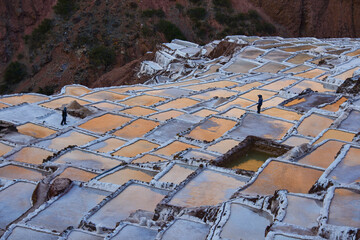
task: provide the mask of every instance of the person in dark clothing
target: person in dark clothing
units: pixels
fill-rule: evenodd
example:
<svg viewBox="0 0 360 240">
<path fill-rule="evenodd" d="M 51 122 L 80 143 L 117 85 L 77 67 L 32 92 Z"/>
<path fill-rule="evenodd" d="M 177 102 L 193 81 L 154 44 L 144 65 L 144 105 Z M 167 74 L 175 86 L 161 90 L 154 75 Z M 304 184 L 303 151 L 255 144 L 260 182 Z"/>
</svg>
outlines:
<svg viewBox="0 0 360 240">
<path fill-rule="evenodd" d="M 263 101 L 262 95 L 258 95 L 258 99 L 259 97 L 258 101 L 257 105 L 258 103 L 257 108 L 257 113 L 260 113 L 261 109 L 261 108 Z"/>
<path fill-rule="evenodd" d="M 67 113 L 67 109 L 65 106 L 64 109 L 62 111 L 62 118 L 61 125 L 67 125 L 66 121 Z"/>
</svg>

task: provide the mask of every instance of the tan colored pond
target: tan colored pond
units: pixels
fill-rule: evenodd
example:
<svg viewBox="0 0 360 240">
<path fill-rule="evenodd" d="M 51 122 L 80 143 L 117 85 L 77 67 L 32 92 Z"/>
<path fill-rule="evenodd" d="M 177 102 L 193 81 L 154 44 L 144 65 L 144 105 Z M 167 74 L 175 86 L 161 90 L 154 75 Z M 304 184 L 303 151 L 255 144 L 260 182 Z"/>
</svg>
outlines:
<svg viewBox="0 0 360 240">
<path fill-rule="evenodd" d="M 245 115 L 246 111 L 238 108 L 233 108 L 229 110 L 222 114 L 220 115 L 227 117 L 240 118 L 244 113 Z"/>
<path fill-rule="evenodd" d="M 266 52 L 264 51 L 259 49 L 251 48 L 247 48 L 239 54 L 238 57 L 252 59 L 256 59 L 256 58 Z"/>
<path fill-rule="evenodd" d="M 111 88 L 109 91 L 120 93 L 124 93 L 130 91 L 135 91 L 151 89 L 151 88 L 147 86 L 143 86 L 144 85 L 140 86 L 135 86 L 123 87 L 115 88 Z"/>
<path fill-rule="evenodd" d="M 278 62 L 282 62 L 283 61 L 291 56 L 291 54 L 286 52 L 277 50 L 274 50 L 264 56 L 263 58 L 266 59 Z"/>
<path fill-rule="evenodd" d="M 161 121 L 165 121 L 172 118 L 175 118 L 184 114 L 185 113 L 177 110 L 168 110 L 170 111 L 160 112 L 160 113 L 149 116 L 149 118 L 154 119 Z"/>
<path fill-rule="evenodd" d="M 243 193 L 253 195 L 273 195 L 275 191 L 281 189 L 285 189 L 293 193 L 302 193 L 306 194 L 315 183 L 318 179 L 323 173 L 323 171 L 313 169 L 276 161 L 271 161 L 258 176 L 254 183 L 244 190 Z"/>
<path fill-rule="evenodd" d="M 267 63 L 260 67 L 252 71 L 255 72 L 261 72 L 272 73 L 276 73 L 288 67 L 288 66 L 274 62 L 271 62 Z"/>
<path fill-rule="evenodd" d="M 330 127 L 330 126 L 333 122 L 333 120 L 324 116 L 323 116 L 316 114 L 311 114 L 311 115 L 303 120 L 297 129 L 298 133 L 307 136 L 315 137 L 321 132 L 325 129 Z"/>
<path fill-rule="evenodd" d="M 78 102 L 80 105 L 84 105 L 90 103 L 89 101 L 82 100 L 74 97 L 66 96 L 41 104 L 41 106 L 54 109 L 58 108 L 62 108 L 62 106 L 67 105 L 74 101 Z"/>
<path fill-rule="evenodd" d="M 319 69 L 311 69 L 313 70 L 306 71 L 306 72 L 295 75 L 294 75 L 295 77 L 310 78 L 314 78 L 326 72 L 326 71 Z"/>
<path fill-rule="evenodd" d="M 97 92 L 91 93 L 87 95 L 82 97 L 82 99 L 95 102 L 104 100 L 113 101 L 118 101 L 128 97 L 130 96 L 128 95 L 119 94 L 107 91 L 99 91 Z"/>
<path fill-rule="evenodd" d="M 329 167 L 329 166 L 335 159 L 335 158 L 340 150 L 344 144 L 344 143 L 332 140 L 330 140 L 325 143 L 319 147 L 309 154 L 298 160 L 299 163 L 315 166 L 317 166 L 325 169 Z"/>
<path fill-rule="evenodd" d="M 314 58 L 316 56 L 313 56 L 308 54 L 302 53 L 297 54 L 295 57 L 294 57 L 288 60 L 287 62 L 295 64 L 303 64 L 304 62 Z"/>
<path fill-rule="evenodd" d="M 221 66 L 222 65 L 212 65 L 208 70 L 200 74 L 197 75 L 202 76 L 210 74 L 216 73 Z"/>
<path fill-rule="evenodd" d="M 350 226 L 356 228 L 358 228 L 360 224 L 360 193 L 348 189 L 336 188 L 330 207 L 328 223 L 332 225 L 343 226 Z"/>
<path fill-rule="evenodd" d="M 205 141 L 212 141 L 220 137 L 226 132 L 233 128 L 237 122 L 231 120 L 216 118 L 217 117 L 212 117 L 191 131 L 187 136 L 193 139 Z"/>
<path fill-rule="evenodd" d="M 145 154 L 145 155 L 132 161 L 132 163 L 141 163 L 154 162 L 158 162 L 167 161 L 167 159 L 160 157 L 150 154 Z"/>
<path fill-rule="evenodd" d="M 101 182 L 111 183 L 113 184 L 122 185 L 132 179 L 139 180 L 145 182 L 150 182 L 152 179 L 158 172 L 145 170 L 138 169 L 127 167 L 125 167 L 100 179 L 98 180 Z"/>
<path fill-rule="evenodd" d="M 303 144 L 311 142 L 309 141 L 311 140 L 301 137 L 296 136 L 292 136 L 287 139 L 287 140 L 283 142 L 283 144 L 291 146 L 298 146 Z"/>
<path fill-rule="evenodd" d="M 50 98 L 46 96 L 28 94 L 24 94 L 20 96 L 13 96 L 1 98 L 0 101 L 8 104 L 15 105 L 16 105 L 27 102 L 28 103 L 34 103 L 47 100 Z"/>
<path fill-rule="evenodd" d="M 0 109 L 5 108 L 10 106 L 0 102 Z"/>
<path fill-rule="evenodd" d="M 241 95 L 241 97 L 257 102 L 258 100 L 258 95 L 262 95 L 263 99 L 266 100 L 277 94 L 278 93 L 264 90 L 254 89 L 247 93 Z"/>
<path fill-rule="evenodd" d="M 27 163 L 34 164 L 39 165 L 37 164 L 42 164 L 44 159 L 46 159 L 48 157 L 53 155 L 53 152 L 48 151 L 40 148 L 30 147 L 26 147 L 24 148 L 12 155 L 8 158 L 6 159 L 10 160 Z"/>
<path fill-rule="evenodd" d="M 19 126 L 17 126 L 18 132 L 25 135 L 31 136 L 37 138 L 45 138 L 57 132 L 53 130 L 48 128 L 31 123 L 26 123 L 26 124 Z"/>
<path fill-rule="evenodd" d="M 95 169 L 104 169 L 106 170 L 114 167 L 122 163 L 123 162 L 119 161 L 96 154 L 79 150 L 75 149 L 64 154 L 54 161 L 56 163 L 65 164 L 69 164 L 73 166 L 79 167 L 83 167 Z"/>
<path fill-rule="evenodd" d="M 224 70 L 228 72 L 239 73 L 247 73 L 252 69 L 259 66 L 258 64 L 244 60 L 239 58 L 240 59 L 236 59 L 236 61 L 226 68 Z"/>
<path fill-rule="evenodd" d="M 207 150 L 217 152 L 224 154 L 234 147 L 240 143 L 241 142 L 236 140 L 230 139 L 226 139 L 209 146 L 207 149 Z"/>
<path fill-rule="evenodd" d="M 36 182 L 41 180 L 45 177 L 44 173 L 34 170 L 35 169 L 28 168 L 12 165 L 7 165 L 3 167 L 0 167 L 0 178 L 11 180 L 20 179 L 24 179 Z"/>
<path fill-rule="evenodd" d="M 113 133 L 115 135 L 126 139 L 130 139 L 137 138 L 142 136 L 156 127 L 161 123 L 144 119 L 138 119 L 127 125 L 121 129 Z"/>
<path fill-rule="evenodd" d="M 121 101 L 120 103 L 130 106 L 149 106 L 157 103 L 163 101 L 167 100 L 166 99 L 161 97 L 146 95 L 139 95 L 141 96 L 137 96 Z"/>
<path fill-rule="evenodd" d="M 183 181 L 191 174 L 197 170 L 193 167 L 180 164 L 175 164 L 165 175 L 161 177 L 158 181 L 163 182 L 171 182 L 177 184 L 181 183 Z"/>
<path fill-rule="evenodd" d="M 296 112 L 289 111 L 282 109 L 274 107 L 267 109 L 261 112 L 264 114 L 269 115 L 275 117 L 277 117 L 292 121 L 299 120 L 302 116 L 303 115 L 299 114 Z"/>
<path fill-rule="evenodd" d="M 309 80 L 304 80 L 287 90 L 295 94 L 299 94 L 300 93 L 304 90 L 308 88 L 310 88 L 314 91 L 321 92 L 334 92 L 334 90 L 326 88 L 324 86 L 322 83 L 316 82 Z"/>
<path fill-rule="evenodd" d="M 37 143 L 41 146 L 52 149 L 59 150 L 60 150 L 71 145 L 75 145 L 80 146 L 85 144 L 96 139 L 96 137 L 74 131 L 69 131 L 50 140 L 46 140 L 39 143 Z"/>
<path fill-rule="evenodd" d="M 92 90 L 89 89 L 83 86 L 66 86 L 64 95 L 80 96 L 88 93 L 92 91 Z"/>
<path fill-rule="evenodd" d="M 207 109 L 203 109 L 198 111 L 194 113 L 191 114 L 193 115 L 201 117 L 205 117 L 204 118 L 213 114 L 215 114 L 218 112 L 216 111 L 215 111 Z"/>
<path fill-rule="evenodd" d="M 67 167 L 57 178 L 68 178 L 72 180 L 72 181 L 76 181 L 87 182 L 93 178 L 97 176 L 97 174 L 80 169 L 71 167 Z"/>
<path fill-rule="evenodd" d="M 193 95 L 191 96 L 198 99 L 207 100 L 208 100 L 214 97 L 223 97 L 225 98 L 233 96 L 237 94 L 237 92 L 230 91 L 222 89 L 215 89 L 217 90 L 213 90 L 199 94 L 195 95 Z"/>
<path fill-rule="evenodd" d="M 0 156 L 1 156 L 9 152 L 14 148 L 10 146 L 0 142 Z"/>
<path fill-rule="evenodd" d="M 254 88 L 262 85 L 265 83 L 257 82 L 251 82 L 253 83 L 244 84 L 246 85 L 239 86 L 232 88 L 232 90 L 242 92 L 244 92 L 251 89 L 252 88 Z"/>
<path fill-rule="evenodd" d="M 175 141 L 166 146 L 161 148 L 155 152 L 153 153 L 166 156 L 170 156 L 174 154 L 185 150 L 191 148 L 199 148 L 199 147 L 189 144 L 178 141 Z"/>
<path fill-rule="evenodd" d="M 284 48 L 280 49 L 287 52 L 296 52 L 300 51 L 309 50 L 315 48 L 316 48 L 316 46 L 310 45 L 303 45 L 299 46 L 296 46 Z"/>
<path fill-rule="evenodd" d="M 100 142 L 90 146 L 91 147 L 87 147 L 91 150 L 106 153 L 112 151 L 120 147 L 126 143 L 126 141 L 115 138 L 110 138 L 108 139 Z"/>
<path fill-rule="evenodd" d="M 97 103 L 90 105 L 92 106 L 103 110 L 110 111 L 123 110 L 121 109 L 125 108 L 119 105 L 107 102 L 99 102 L 101 103 Z"/>
<path fill-rule="evenodd" d="M 340 74 L 334 76 L 334 78 L 340 79 L 344 81 L 348 78 L 351 78 L 353 76 L 354 72 L 360 69 L 360 67 L 356 67 L 354 68 L 353 68 Z"/>
<path fill-rule="evenodd" d="M 295 67 L 288 70 L 284 71 L 284 73 L 296 73 L 305 71 L 310 69 L 311 67 L 304 65 L 299 65 Z"/>
<path fill-rule="evenodd" d="M 262 87 L 262 89 L 272 90 L 277 91 L 279 91 L 284 88 L 287 87 L 292 84 L 296 82 L 298 80 L 292 79 L 285 79 L 278 80 Z"/>
<path fill-rule="evenodd" d="M 355 135 L 354 133 L 349 133 L 344 131 L 333 129 L 329 129 L 313 144 L 317 144 L 327 139 L 335 139 L 344 141 L 351 142 Z"/>
<path fill-rule="evenodd" d="M 158 109 L 162 110 L 166 110 L 171 108 L 180 109 L 192 106 L 200 102 L 200 101 L 195 100 L 187 98 L 179 98 L 175 100 L 174 100 L 156 107 Z"/>
<path fill-rule="evenodd" d="M 113 153 L 113 155 L 127 157 L 129 158 L 134 157 L 139 154 L 147 152 L 154 149 L 155 148 L 159 147 L 159 145 L 145 140 L 139 140 L 134 143 L 130 145 L 123 147 L 119 150 Z"/>
<path fill-rule="evenodd" d="M 236 106 L 240 107 L 244 107 L 244 108 L 254 104 L 255 102 L 242 98 L 239 97 L 227 103 L 216 108 L 216 110 L 221 111 L 223 111 L 231 107 Z"/>
<path fill-rule="evenodd" d="M 186 186 L 176 193 L 170 201 L 169 204 L 184 207 L 197 207 L 207 205 L 216 205 L 229 199 L 234 192 L 239 188 L 244 185 L 244 182 L 238 179 L 234 176 L 223 173 L 218 172 L 211 170 L 204 170 L 187 184 Z"/>
<path fill-rule="evenodd" d="M 199 80 L 196 79 L 192 80 L 178 82 L 165 84 L 159 85 L 154 86 L 159 89 L 173 87 L 189 85 L 193 84 L 197 84 L 202 82 L 202 80 Z"/>
<path fill-rule="evenodd" d="M 358 49 L 349 53 L 345 54 L 347 56 L 353 57 L 359 55 L 360 55 L 360 49 Z"/>
<path fill-rule="evenodd" d="M 205 90 L 211 88 L 225 88 L 237 85 L 238 83 L 231 81 L 223 80 L 219 80 L 221 81 L 218 81 L 207 83 L 198 84 L 184 87 L 182 88 L 187 89 L 194 91 L 200 91 Z"/>
<path fill-rule="evenodd" d="M 121 111 L 121 112 L 129 114 L 135 116 L 144 116 L 157 112 L 156 110 L 151 109 L 138 106 L 137 106 L 127 109 Z"/>
<path fill-rule="evenodd" d="M 347 98 L 345 97 L 341 97 L 339 100 L 332 104 L 327 105 L 322 108 L 324 110 L 335 112 L 337 112 L 339 109 L 340 105 L 347 101 Z"/>
<path fill-rule="evenodd" d="M 130 118 L 122 116 L 111 114 L 108 113 L 99 117 L 94 118 L 79 126 L 79 127 L 96 133 L 103 134 L 111 130 L 119 127 L 131 120 Z"/>
</svg>

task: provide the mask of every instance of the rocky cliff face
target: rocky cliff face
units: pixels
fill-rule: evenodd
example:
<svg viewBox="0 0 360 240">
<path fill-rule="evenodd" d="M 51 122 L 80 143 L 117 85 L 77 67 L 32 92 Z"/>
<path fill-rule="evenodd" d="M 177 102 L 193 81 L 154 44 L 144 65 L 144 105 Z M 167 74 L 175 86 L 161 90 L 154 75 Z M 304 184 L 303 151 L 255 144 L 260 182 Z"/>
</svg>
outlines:
<svg viewBox="0 0 360 240">
<path fill-rule="evenodd" d="M 17 52 L 23 47 L 23 41 L 22 39 L 25 34 L 31 33 L 35 26 L 41 22 L 45 18 L 51 16 L 52 12 L 52 7 L 56 2 L 58 0 L 0 0 L 0 62 L 7 63 L 14 55 Z"/>
<path fill-rule="evenodd" d="M 321 38 L 336 37 L 359 37 L 360 33 L 360 0 L 315 0 L 284 0 L 280 1 L 266 0 L 250 0 L 255 6 L 263 10 L 270 18 L 283 27 L 290 36 L 312 36 Z"/>
</svg>

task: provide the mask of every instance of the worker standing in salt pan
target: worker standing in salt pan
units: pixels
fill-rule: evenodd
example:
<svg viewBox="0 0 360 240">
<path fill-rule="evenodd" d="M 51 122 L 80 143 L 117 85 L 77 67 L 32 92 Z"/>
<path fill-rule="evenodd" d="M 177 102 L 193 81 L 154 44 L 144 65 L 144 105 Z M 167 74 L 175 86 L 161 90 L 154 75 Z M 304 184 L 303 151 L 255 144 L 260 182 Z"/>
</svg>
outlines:
<svg viewBox="0 0 360 240">
<path fill-rule="evenodd" d="M 257 113 L 260 113 L 261 109 L 261 108 L 263 101 L 262 95 L 258 95 L 258 99 L 259 97 L 258 101 L 257 105 L 258 103 L 257 108 Z"/>
<path fill-rule="evenodd" d="M 67 109 L 65 106 L 62 111 L 62 118 L 61 125 L 67 125 L 66 121 L 67 113 Z"/>
</svg>

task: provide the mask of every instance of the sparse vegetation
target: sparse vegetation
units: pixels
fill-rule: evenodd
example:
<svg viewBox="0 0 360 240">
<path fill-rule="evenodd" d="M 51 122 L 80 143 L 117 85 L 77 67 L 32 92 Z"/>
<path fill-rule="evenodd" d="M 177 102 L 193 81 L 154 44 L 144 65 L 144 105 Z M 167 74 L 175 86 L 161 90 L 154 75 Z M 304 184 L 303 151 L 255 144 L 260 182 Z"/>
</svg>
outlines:
<svg viewBox="0 0 360 240">
<path fill-rule="evenodd" d="M 218 7 L 222 7 L 231 8 L 232 5 L 230 0 L 214 0 L 212 1 L 215 6 Z"/>
<path fill-rule="evenodd" d="M 9 65 L 5 70 L 4 77 L 4 81 L 9 84 L 14 84 L 24 80 L 27 75 L 27 70 L 25 65 L 16 61 L 9 64 Z"/>
<path fill-rule="evenodd" d="M 116 57 L 114 49 L 102 45 L 92 48 L 89 54 L 90 63 L 97 67 L 99 66 L 103 66 L 108 67 L 114 64 L 116 60 Z"/>
<path fill-rule="evenodd" d="M 207 13 L 205 8 L 197 7 L 199 8 L 192 8 L 187 11 L 188 16 L 194 21 L 197 21 L 202 20 L 206 17 Z"/>
<path fill-rule="evenodd" d="M 49 19 L 44 19 L 38 27 L 34 29 L 32 33 L 30 35 L 26 35 L 25 38 L 25 43 L 28 44 L 30 49 L 32 50 L 36 49 L 40 47 L 46 42 L 48 35 L 51 30 L 53 26 L 53 21 Z"/>
<path fill-rule="evenodd" d="M 57 4 L 53 7 L 54 11 L 57 15 L 59 15 L 64 18 L 68 18 L 73 14 L 77 7 L 76 2 L 75 0 L 58 0 Z"/>
<path fill-rule="evenodd" d="M 161 9 L 147 9 L 149 10 L 145 10 L 142 12 L 142 16 L 148 18 L 150 18 L 156 16 L 160 18 L 164 18 L 165 16 L 165 14 L 163 10 Z"/>
<path fill-rule="evenodd" d="M 161 20 L 157 25 L 158 30 L 163 33 L 168 41 L 172 41 L 171 40 L 176 38 L 185 40 L 186 39 L 185 37 L 179 28 L 174 24 L 170 22 L 165 20 Z"/>
<path fill-rule="evenodd" d="M 59 85 L 46 85 L 48 86 L 43 87 L 45 88 L 39 87 L 38 93 L 42 94 L 47 95 L 49 96 L 54 94 L 55 90 L 58 86 Z"/>
<path fill-rule="evenodd" d="M 132 2 L 131 1 L 130 6 L 132 9 L 137 9 L 138 8 L 138 4 L 136 2 Z"/>
</svg>

